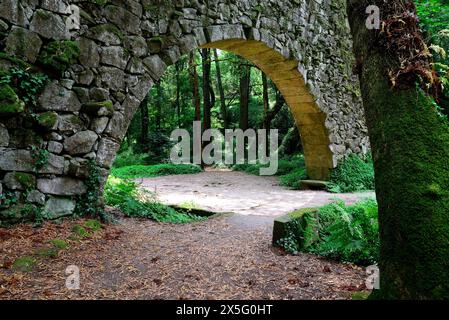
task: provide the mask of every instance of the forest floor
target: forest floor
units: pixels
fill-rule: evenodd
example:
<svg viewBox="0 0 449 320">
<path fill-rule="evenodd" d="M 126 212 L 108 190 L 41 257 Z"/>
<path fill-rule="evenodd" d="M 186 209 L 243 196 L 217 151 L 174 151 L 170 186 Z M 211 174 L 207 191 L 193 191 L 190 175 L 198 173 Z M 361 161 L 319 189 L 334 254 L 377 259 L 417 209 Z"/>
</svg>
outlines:
<svg viewBox="0 0 449 320">
<path fill-rule="evenodd" d="M 290 211 L 284 200 L 289 197 L 278 198 L 279 194 L 260 190 L 263 183 L 259 178 L 240 173 L 231 173 L 241 177 L 240 182 L 246 184 L 247 194 L 251 191 L 265 202 L 259 206 L 249 197 L 245 205 L 241 185 L 232 184 L 228 190 L 230 199 L 244 214 L 225 214 L 216 216 L 204 221 L 182 225 L 164 224 L 147 220 L 123 218 L 119 212 L 109 209 L 118 219 L 117 223 L 105 225 L 97 232 L 92 231 L 85 237 L 75 236 L 73 226 L 85 226 L 85 219 L 67 220 L 60 223 L 47 222 L 40 228 L 33 228 L 29 225 L 19 225 L 9 229 L 0 229 L 0 299 L 327 299 L 350 299 L 353 293 L 364 289 L 365 271 L 357 266 L 329 261 L 310 254 L 287 255 L 271 246 L 271 225 L 273 217 L 282 211 L 260 209 L 270 204 Z M 194 176 L 207 184 L 199 183 L 195 187 L 191 179 L 190 188 L 180 193 L 202 193 L 204 188 L 216 188 L 216 173 L 206 173 Z M 80 271 L 80 290 L 70 290 L 66 288 L 66 268 L 70 265 L 76 265 Z M 51 256 L 42 254 L 53 239 L 63 239 L 71 246 Z M 188 178 L 178 176 L 150 179 L 155 180 L 163 179 L 166 183 L 158 184 L 158 195 L 162 198 L 164 188 L 175 183 L 183 185 Z M 319 205 L 330 202 L 317 200 L 332 196 L 306 191 L 311 199 L 305 201 L 304 206 Z M 26 271 L 15 268 L 14 261 L 28 256 L 33 262 Z M 274 189 L 281 188 L 288 194 L 295 192 L 276 186 L 276 181 L 269 178 L 261 178 Z M 220 211 L 233 211 L 221 195 Z M 224 175 L 219 183 L 223 186 L 230 183 Z M 144 184 L 149 187 L 151 181 L 145 179 Z M 195 198 L 195 203 L 201 204 L 200 198 Z M 252 223 L 260 218 L 261 223 Z M 240 217 L 251 217 L 250 221 Z"/>
</svg>

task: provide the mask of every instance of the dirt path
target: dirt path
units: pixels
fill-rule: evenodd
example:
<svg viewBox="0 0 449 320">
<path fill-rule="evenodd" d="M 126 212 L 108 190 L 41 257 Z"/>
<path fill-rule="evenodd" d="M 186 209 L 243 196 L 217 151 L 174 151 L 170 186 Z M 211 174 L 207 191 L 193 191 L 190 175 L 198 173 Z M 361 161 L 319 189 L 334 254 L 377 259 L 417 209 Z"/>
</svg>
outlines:
<svg viewBox="0 0 449 320">
<path fill-rule="evenodd" d="M 249 228 L 253 225 L 263 224 L 270 228 L 275 217 L 289 213 L 297 209 L 323 206 L 332 202 L 337 198 L 344 200 L 348 205 L 365 198 L 372 198 L 376 196 L 373 192 L 346 194 L 334 194 L 322 191 L 303 191 L 289 190 L 279 185 L 278 177 L 261 177 L 240 172 L 226 171 L 207 171 L 198 174 L 140 179 L 135 180 L 146 189 L 155 193 L 158 199 L 165 204 L 174 205 L 183 205 L 188 204 L 206 210 L 219 213 L 224 212 L 234 213 L 230 221 L 244 225 Z"/>
<path fill-rule="evenodd" d="M 309 206 L 329 201 L 333 196 L 322 193 L 289 191 L 278 186 L 272 178 L 260 178 L 238 173 L 205 173 L 193 176 L 178 176 L 144 180 L 144 184 L 149 187 L 157 182 L 159 196 L 168 202 L 170 190 L 177 192 L 171 199 L 177 199 L 177 203 L 188 201 L 192 195 L 200 195 L 194 201 L 224 211 L 241 210 L 245 215 L 223 215 L 193 224 L 179 225 L 162 224 L 147 220 L 121 219 L 115 225 L 106 225 L 98 232 L 87 238 L 73 238 L 72 226 L 83 224 L 83 220 L 67 220 L 60 224 L 47 222 L 42 228 L 35 229 L 28 225 L 20 225 L 10 229 L 0 229 L 0 299 L 340 299 L 350 299 L 352 292 L 364 289 L 365 273 L 361 268 L 325 260 L 311 254 L 286 255 L 271 246 L 271 225 L 274 216 L 287 212 L 300 206 Z M 31 272 L 15 271 L 12 263 L 18 258 L 30 255 L 57 238 L 66 240 L 71 248 L 60 251 L 56 257 L 39 257 Z M 80 289 L 75 291 L 65 288 L 66 267 L 74 264 L 80 269 Z M 348 196 L 347 201 L 354 201 L 359 196 Z"/>
</svg>

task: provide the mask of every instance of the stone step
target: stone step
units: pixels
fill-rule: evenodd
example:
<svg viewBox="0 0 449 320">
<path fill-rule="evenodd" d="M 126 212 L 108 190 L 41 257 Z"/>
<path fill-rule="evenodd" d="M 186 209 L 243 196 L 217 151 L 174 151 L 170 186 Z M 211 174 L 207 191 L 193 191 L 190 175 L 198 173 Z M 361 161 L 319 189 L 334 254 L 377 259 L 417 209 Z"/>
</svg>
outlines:
<svg viewBox="0 0 449 320">
<path fill-rule="evenodd" d="M 326 190 L 328 183 L 327 181 L 315 180 L 304 180 L 300 181 L 300 186 L 301 190 Z"/>
</svg>

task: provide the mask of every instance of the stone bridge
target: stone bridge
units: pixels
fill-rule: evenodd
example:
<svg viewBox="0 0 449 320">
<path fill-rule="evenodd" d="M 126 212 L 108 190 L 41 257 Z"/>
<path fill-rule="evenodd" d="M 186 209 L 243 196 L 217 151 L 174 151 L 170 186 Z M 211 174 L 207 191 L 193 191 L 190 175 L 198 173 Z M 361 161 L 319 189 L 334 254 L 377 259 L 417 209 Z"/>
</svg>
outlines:
<svg viewBox="0 0 449 320">
<path fill-rule="evenodd" d="M 37 208 L 44 208 L 51 218 L 72 214 L 76 204 L 92 186 L 87 183 L 90 171 L 89 163 L 96 162 L 104 182 L 133 115 L 152 86 L 163 74 L 167 66 L 174 64 L 181 56 L 199 48 L 216 48 L 239 54 L 254 63 L 271 78 L 285 97 L 301 133 L 309 177 L 313 179 L 326 179 L 331 171 L 345 155 L 367 153 L 369 146 L 357 81 L 353 73 L 352 45 L 346 15 L 345 1 L 336 0 L 72 0 L 0 0 L 0 75 L 2 80 L 19 66 L 28 74 L 46 73 L 50 79 L 35 99 L 27 97 L 32 90 L 16 88 L 18 82 L 0 84 L 0 187 L 3 197 L 0 220 L 26 218 Z M 14 202 L 23 203 L 2 211 Z"/>
</svg>

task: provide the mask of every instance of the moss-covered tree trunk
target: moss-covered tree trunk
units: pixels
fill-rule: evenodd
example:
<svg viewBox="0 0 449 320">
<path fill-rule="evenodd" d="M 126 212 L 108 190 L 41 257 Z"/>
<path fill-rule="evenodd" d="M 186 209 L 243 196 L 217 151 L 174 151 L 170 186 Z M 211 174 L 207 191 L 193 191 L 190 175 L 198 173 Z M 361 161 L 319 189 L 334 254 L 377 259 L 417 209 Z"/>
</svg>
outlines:
<svg viewBox="0 0 449 320">
<path fill-rule="evenodd" d="M 391 50 L 392 46 L 387 46 L 389 33 L 378 30 L 369 30 L 365 23 L 367 18 L 366 9 L 369 4 L 376 4 L 380 9 L 382 21 L 389 21 L 409 10 L 413 12 L 407 1 L 401 0 L 382 1 L 348 0 L 348 14 L 354 41 L 354 47 L 361 84 L 361 88 L 375 165 L 377 198 L 379 205 L 380 236 L 381 240 L 380 275 L 380 290 L 373 296 L 385 299 L 449 299 L 449 131 L 447 122 L 440 117 L 432 98 L 415 83 L 420 78 L 406 72 L 400 77 L 392 77 L 391 71 L 405 70 L 400 68 L 400 61 L 404 61 L 403 52 Z M 402 25 L 400 20 L 396 26 L 400 26 L 399 32 L 408 33 L 408 20 Z"/>
</svg>

